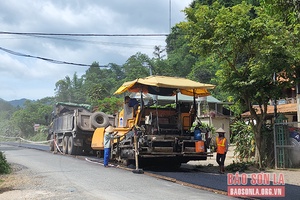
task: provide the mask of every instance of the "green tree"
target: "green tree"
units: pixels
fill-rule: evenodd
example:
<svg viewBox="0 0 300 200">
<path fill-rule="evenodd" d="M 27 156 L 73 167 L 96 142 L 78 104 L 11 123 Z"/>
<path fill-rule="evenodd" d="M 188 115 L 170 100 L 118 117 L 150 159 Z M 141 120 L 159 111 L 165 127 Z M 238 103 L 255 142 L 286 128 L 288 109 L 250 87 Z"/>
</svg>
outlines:
<svg viewBox="0 0 300 200">
<path fill-rule="evenodd" d="M 156 46 L 154 47 L 154 51 L 153 53 L 154 57 L 150 59 L 150 60 L 143 63 L 143 65 L 149 69 L 149 75 L 158 75 L 163 76 L 161 75 L 169 76 L 174 73 L 171 68 L 169 64 L 168 59 L 163 59 L 166 57 L 165 53 L 166 49 L 161 48 L 161 46 Z"/>
<path fill-rule="evenodd" d="M 87 103 L 94 105 L 95 105 L 97 101 L 107 95 L 108 92 L 106 90 L 102 85 L 101 83 L 101 79 L 104 77 L 100 68 L 99 63 L 95 62 L 92 63 L 92 64 L 83 76 L 84 81 L 83 90 L 83 95 L 87 97 Z"/>
<path fill-rule="evenodd" d="M 120 66 L 116 64 L 113 63 L 109 64 L 111 72 L 111 76 L 109 76 L 110 80 L 114 81 L 112 82 L 114 83 L 109 85 L 113 88 L 111 89 L 112 93 L 116 91 L 116 90 L 119 86 L 119 85 L 123 83 L 123 79 L 124 81 L 126 77 L 125 74 L 125 73 L 123 69 L 123 66 Z"/>
<path fill-rule="evenodd" d="M 34 127 L 33 129 L 34 124 L 48 125 L 48 123 L 45 117 L 48 114 L 52 112 L 52 106 L 50 105 L 40 104 L 42 103 L 36 102 L 26 101 L 24 104 L 24 108 L 18 110 L 14 112 L 12 117 L 11 119 L 11 123 L 16 127 L 16 131 L 18 131 L 19 136 L 24 137 L 26 137 L 34 135 Z"/>
<path fill-rule="evenodd" d="M 260 0 L 262 7 L 271 15 L 277 15 L 284 21 L 288 24 L 292 24 L 295 23 L 295 24 L 299 23 L 300 17 L 300 5 L 299 1 L 289 0 L 284 1 L 282 0 Z"/>
<path fill-rule="evenodd" d="M 55 97 L 45 97 L 43 98 L 38 100 L 39 103 L 49 105 L 54 105 L 55 103 Z"/>
<path fill-rule="evenodd" d="M 290 54 L 291 61 L 290 64 L 291 67 L 285 70 L 286 77 L 290 82 L 299 87 L 300 79 L 299 80 L 300 74 L 300 56 L 299 52 L 300 48 L 299 49 L 300 37 L 300 5 L 298 1 L 292 1 L 270 0 L 261 0 L 261 4 L 265 11 L 267 13 L 275 18 L 280 19 L 285 22 L 288 27 L 289 32 L 289 36 L 286 41 L 285 48 Z"/>
<path fill-rule="evenodd" d="M 149 66 L 145 63 L 149 63 L 149 57 L 146 55 L 139 52 L 129 58 L 123 66 L 125 78 L 126 81 L 130 81 L 135 79 L 138 78 L 145 77 L 149 76 Z"/>
<path fill-rule="evenodd" d="M 123 98 L 119 98 L 112 96 L 114 97 L 108 97 L 98 101 L 98 110 L 107 114 L 113 114 L 111 115 L 118 113 L 121 109 L 123 105 L 124 101 L 124 99 Z"/>
<path fill-rule="evenodd" d="M 112 94 L 113 94 L 116 88 L 116 85 L 120 84 L 120 80 L 122 83 L 122 81 L 125 77 L 124 73 L 121 66 L 115 65 L 117 64 L 110 63 L 107 68 L 101 70 L 102 74 L 102 78 L 100 80 L 102 87 L 106 89 L 106 94 L 100 99 L 105 99 L 103 98 L 108 97 Z"/>
<path fill-rule="evenodd" d="M 195 0 L 191 3 L 190 7 L 195 7 L 196 4 L 205 5 L 211 6 L 213 3 L 217 2 L 221 5 L 225 7 L 231 7 L 238 4 L 242 3 L 243 1 L 253 5 L 258 6 L 260 2 L 260 0 Z M 272 1 L 274 0 L 270 0 L 268 1 Z"/>
<path fill-rule="evenodd" d="M 71 100 L 70 91 L 71 84 L 70 77 L 68 76 L 66 76 L 64 80 L 60 80 L 56 82 L 55 86 L 56 96 L 56 100 L 59 101 L 69 101 Z"/>
<path fill-rule="evenodd" d="M 166 49 L 162 49 L 161 46 L 155 46 L 154 48 L 154 52 L 153 53 L 155 58 L 162 60 L 166 55 L 164 53 Z"/>
<path fill-rule="evenodd" d="M 11 123 L 9 123 L 14 111 L 16 111 L 16 108 L 15 108 L 8 102 L 1 99 L 0 100 L 0 134 L 3 135 L 11 135 L 12 133 L 12 128 L 10 124 Z"/>
<path fill-rule="evenodd" d="M 253 154 L 255 150 L 255 142 L 254 133 L 251 126 L 247 124 L 243 121 L 238 120 L 231 124 L 231 130 L 233 134 L 231 136 L 231 140 L 236 146 L 234 153 L 236 155 L 242 160 L 240 161 L 249 161 L 253 155 Z"/>
<path fill-rule="evenodd" d="M 281 93 L 281 89 L 285 86 L 285 82 L 281 82 L 273 83 L 273 77 L 274 73 L 278 74 L 291 66 L 289 62 L 290 54 L 285 47 L 291 36 L 284 22 L 267 14 L 264 9 L 243 2 L 232 7 L 225 7 L 216 2 L 209 6 L 203 6 L 196 3 L 195 8 L 188 8 L 185 10 L 188 20 L 187 22 L 183 22 L 179 25 L 188 32 L 187 38 L 189 39 L 192 52 L 204 56 L 212 57 L 218 61 L 221 68 L 217 73 L 218 80 L 220 88 L 229 92 L 235 99 L 238 102 L 249 110 L 254 120 L 252 126 L 255 134 L 256 154 L 256 158 L 260 168 L 262 166 L 262 156 L 261 145 L 262 137 L 261 130 L 266 118 L 266 109 L 270 99 L 273 99 L 277 94 L 277 99 Z M 262 114 L 257 114 L 253 104 L 257 104 Z M 252 14 L 254 9 L 255 15 Z"/>
<path fill-rule="evenodd" d="M 214 82 L 216 72 L 219 67 L 217 64 L 218 63 L 211 58 L 212 57 L 207 57 L 205 60 L 204 57 L 201 61 L 200 58 L 193 66 L 192 71 L 188 74 L 188 78 L 189 78 L 196 81 L 204 83 L 214 83 L 213 80 Z"/>
<path fill-rule="evenodd" d="M 187 77 L 191 72 L 193 67 L 198 60 L 199 59 L 199 55 L 193 54 L 195 53 L 190 52 L 191 48 L 188 44 L 188 42 L 185 36 L 187 34 L 186 30 L 183 29 L 178 26 L 174 26 L 171 33 L 167 38 L 166 40 L 167 44 L 167 49 L 168 57 L 167 61 L 169 65 L 169 67 L 165 69 L 165 73 L 170 76 Z M 197 79 L 193 73 L 189 77 L 195 80 Z"/>
<path fill-rule="evenodd" d="M 121 82 L 125 77 L 124 73 L 121 66 L 119 66 L 113 63 L 110 63 L 107 67 L 102 69 L 97 62 L 94 62 L 91 66 L 86 72 L 83 76 L 84 81 L 83 90 L 84 95 L 87 97 L 87 102 L 93 105 L 97 105 L 98 100 L 102 100 L 112 95 L 113 93 L 120 84 L 120 80 Z"/>
<path fill-rule="evenodd" d="M 83 79 L 78 77 L 76 73 L 75 72 L 72 79 L 68 76 L 65 77 L 65 79 L 57 81 L 55 85 L 56 97 L 56 101 L 68 102 L 79 103 L 84 103 L 86 102 L 86 98 L 85 95 L 83 95 L 82 91 Z"/>
</svg>

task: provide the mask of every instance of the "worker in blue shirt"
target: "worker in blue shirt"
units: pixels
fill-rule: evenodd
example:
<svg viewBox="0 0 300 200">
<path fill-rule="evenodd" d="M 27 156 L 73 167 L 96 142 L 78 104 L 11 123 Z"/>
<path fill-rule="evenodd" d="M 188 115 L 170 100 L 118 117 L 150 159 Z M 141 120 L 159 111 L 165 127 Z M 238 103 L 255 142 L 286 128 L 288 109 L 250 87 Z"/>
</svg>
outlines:
<svg viewBox="0 0 300 200">
<path fill-rule="evenodd" d="M 129 96 L 125 96 L 125 104 L 129 103 L 128 104 L 129 107 L 134 107 L 138 105 L 140 103 L 134 98 L 130 98 Z"/>
<path fill-rule="evenodd" d="M 114 133 L 114 127 L 110 126 L 109 126 L 105 129 L 104 140 L 104 167 L 108 167 L 108 163 L 110 158 L 111 146 L 111 139 L 117 138 L 114 136 L 118 133 Z"/>
<path fill-rule="evenodd" d="M 128 107 L 132 107 L 133 109 L 134 117 L 135 117 L 137 109 L 138 109 L 139 103 L 135 98 L 130 98 L 129 96 L 125 96 L 125 104 L 129 105 L 128 106 Z"/>
</svg>

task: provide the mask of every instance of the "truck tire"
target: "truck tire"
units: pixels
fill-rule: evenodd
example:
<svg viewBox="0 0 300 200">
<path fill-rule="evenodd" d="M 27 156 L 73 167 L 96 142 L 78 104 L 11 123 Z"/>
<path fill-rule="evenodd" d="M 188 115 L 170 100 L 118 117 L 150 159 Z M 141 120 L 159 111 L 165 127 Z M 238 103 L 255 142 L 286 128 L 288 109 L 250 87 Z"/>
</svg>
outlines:
<svg viewBox="0 0 300 200">
<path fill-rule="evenodd" d="M 105 113 L 101 112 L 96 112 L 92 114 L 91 119 L 91 123 L 94 128 L 105 127 L 107 127 L 109 124 L 109 119 L 107 115 Z"/>
<path fill-rule="evenodd" d="M 67 150 L 68 154 L 73 155 L 76 153 L 76 147 L 74 145 L 74 140 L 73 136 L 70 136 L 68 140 Z"/>
<path fill-rule="evenodd" d="M 65 136 L 63 139 L 63 145 L 62 150 L 63 148 L 63 153 L 66 154 L 68 153 L 68 144 L 69 136 Z"/>
</svg>

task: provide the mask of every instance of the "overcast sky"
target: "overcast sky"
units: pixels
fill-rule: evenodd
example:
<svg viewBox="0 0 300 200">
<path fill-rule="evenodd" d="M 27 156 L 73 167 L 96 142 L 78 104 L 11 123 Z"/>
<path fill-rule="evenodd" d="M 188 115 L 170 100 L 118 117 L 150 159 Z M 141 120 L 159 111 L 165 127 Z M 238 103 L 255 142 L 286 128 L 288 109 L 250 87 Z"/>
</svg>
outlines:
<svg viewBox="0 0 300 200">
<path fill-rule="evenodd" d="M 190 4 L 192 0 L 20 0 L 11 0 L 7 1 L 0 1 L 0 71 L 1 75 L 0 82 L 0 98 L 8 101 L 23 98 L 35 100 L 54 95 L 55 83 L 66 76 L 72 77 L 75 71 L 80 77 L 89 67 L 60 64 L 56 64 L 39 59 L 14 55 L 18 53 L 61 61 L 91 65 L 95 61 L 102 65 L 106 65 L 110 63 L 124 64 L 129 57 L 139 52 L 147 54 L 149 57 L 153 57 L 153 50 L 155 45 L 165 46 L 165 37 L 68 37 L 58 36 L 44 37 L 4 34 L 2 32 L 69 33 L 124 34 L 154 34 L 169 33 L 171 27 L 177 23 L 186 20 L 182 10 Z M 9 53 L 5 50 L 14 51 Z"/>
</svg>

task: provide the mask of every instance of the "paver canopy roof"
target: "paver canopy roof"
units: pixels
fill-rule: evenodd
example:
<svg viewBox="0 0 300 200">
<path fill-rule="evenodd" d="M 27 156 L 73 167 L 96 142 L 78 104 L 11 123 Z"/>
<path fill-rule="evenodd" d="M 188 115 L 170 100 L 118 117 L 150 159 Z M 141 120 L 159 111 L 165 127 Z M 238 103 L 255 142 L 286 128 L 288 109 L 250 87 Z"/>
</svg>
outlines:
<svg viewBox="0 0 300 200">
<path fill-rule="evenodd" d="M 216 85 L 202 83 L 193 81 L 188 79 L 176 77 L 158 76 L 150 76 L 145 78 L 139 78 L 132 81 L 126 82 L 113 94 L 119 94 L 123 93 L 127 91 L 132 92 L 140 92 L 160 95 L 167 96 L 171 96 L 176 94 L 176 91 L 186 95 L 193 96 L 206 96 L 210 95 L 208 89 L 213 89 Z"/>
</svg>

